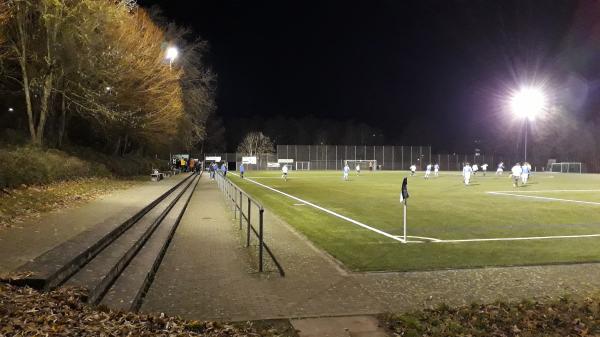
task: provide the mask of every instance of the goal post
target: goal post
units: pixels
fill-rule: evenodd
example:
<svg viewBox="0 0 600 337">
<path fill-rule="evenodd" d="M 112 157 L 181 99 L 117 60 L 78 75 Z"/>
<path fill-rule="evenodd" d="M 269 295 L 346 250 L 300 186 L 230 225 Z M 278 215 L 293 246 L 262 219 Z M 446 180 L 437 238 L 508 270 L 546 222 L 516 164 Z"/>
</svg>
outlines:
<svg viewBox="0 0 600 337">
<path fill-rule="evenodd" d="M 580 162 L 554 162 L 556 163 L 551 163 L 551 167 L 550 168 L 552 173 L 582 173 L 582 163 Z"/>
<path fill-rule="evenodd" d="M 344 167 L 347 163 L 351 170 L 355 170 L 355 169 L 359 164 L 361 170 L 370 170 L 374 171 L 378 169 L 377 162 L 377 160 L 344 160 L 343 163 Z"/>
<path fill-rule="evenodd" d="M 300 171 L 306 170 L 310 170 L 310 162 L 308 161 L 299 161 L 295 162 L 295 170 Z"/>
</svg>

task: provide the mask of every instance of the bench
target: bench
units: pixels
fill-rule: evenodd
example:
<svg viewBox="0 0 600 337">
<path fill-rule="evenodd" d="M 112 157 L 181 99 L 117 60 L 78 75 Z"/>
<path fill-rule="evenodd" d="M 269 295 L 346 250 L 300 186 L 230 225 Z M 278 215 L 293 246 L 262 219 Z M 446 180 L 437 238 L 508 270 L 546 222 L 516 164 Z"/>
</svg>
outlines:
<svg viewBox="0 0 600 337">
<path fill-rule="evenodd" d="M 151 181 L 159 181 L 165 178 L 165 174 L 161 172 L 157 171 L 159 170 L 154 170 L 151 174 Z"/>
</svg>

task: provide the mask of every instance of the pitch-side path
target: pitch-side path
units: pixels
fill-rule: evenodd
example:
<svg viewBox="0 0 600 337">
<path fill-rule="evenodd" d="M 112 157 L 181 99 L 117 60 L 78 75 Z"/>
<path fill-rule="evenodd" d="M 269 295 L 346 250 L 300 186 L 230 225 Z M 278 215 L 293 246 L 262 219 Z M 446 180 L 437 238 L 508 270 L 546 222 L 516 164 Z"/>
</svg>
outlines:
<svg viewBox="0 0 600 337">
<path fill-rule="evenodd" d="M 282 278 L 276 272 L 258 274 L 250 266 L 247 250 L 240 245 L 239 233 L 231 211 L 226 207 L 223 196 L 215 183 L 204 176 L 200 182 L 167 252 L 155 280 L 146 297 L 142 310 L 163 312 L 192 319 L 242 320 L 294 317 L 312 317 L 369 314 L 393 311 L 405 311 L 436 306 L 443 302 L 452 305 L 520 299 L 553 297 L 569 294 L 585 296 L 597 292 L 600 287 L 600 264 L 588 264 L 492 268 L 400 273 L 348 273 L 328 256 L 314 247 L 288 225 L 266 210 L 265 215 L 266 240 L 286 271 L 286 276 Z"/>
</svg>

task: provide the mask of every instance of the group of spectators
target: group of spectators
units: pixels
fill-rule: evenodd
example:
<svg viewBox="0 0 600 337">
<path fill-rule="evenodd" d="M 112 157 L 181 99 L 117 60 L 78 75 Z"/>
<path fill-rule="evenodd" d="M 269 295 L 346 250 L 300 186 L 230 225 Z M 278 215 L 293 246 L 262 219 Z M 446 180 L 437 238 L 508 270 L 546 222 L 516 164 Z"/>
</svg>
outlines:
<svg viewBox="0 0 600 337">
<path fill-rule="evenodd" d="M 198 160 L 196 159 L 187 159 L 183 157 L 179 158 L 173 157 L 172 159 L 171 166 L 172 170 L 178 170 L 181 172 L 198 172 L 201 170 L 201 166 Z"/>
<path fill-rule="evenodd" d="M 213 162 L 208 165 L 208 170 L 210 174 L 210 179 L 214 180 L 217 173 L 220 172 L 225 176 L 227 175 L 228 168 L 226 162 L 223 162 L 219 168 L 219 163 Z"/>
</svg>

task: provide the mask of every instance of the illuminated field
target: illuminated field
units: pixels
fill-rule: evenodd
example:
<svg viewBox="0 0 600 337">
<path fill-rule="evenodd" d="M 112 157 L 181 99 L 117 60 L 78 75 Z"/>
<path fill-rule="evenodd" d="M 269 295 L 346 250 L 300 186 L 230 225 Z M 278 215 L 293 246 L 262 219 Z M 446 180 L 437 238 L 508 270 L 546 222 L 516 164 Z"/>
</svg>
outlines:
<svg viewBox="0 0 600 337">
<path fill-rule="evenodd" d="M 340 172 L 326 171 L 291 171 L 287 182 L 281 179 L 279 172 L 265 171 L 261 172 L 247 172 L 245 181 L 231 175 L 232 180 L 263 203 L 268 212 L 274 212 L 316 244 L 346 265 L 349 269 L 361 271 L 382 270 L 415 270 L 596 261 L 600 261 L 600 175 L 552 174 L 533 175 L 528 185 L 515 189 L 507 175 L 499 177 L 492 174 L 474 177 L 470 186 L 464 186 L 458 173 L 451 171 L 425 181 L 422 173 L 409 178 L 408 243 L 402 243 L 402 209 L 399 199 L 400 184 L 406 172 L 363 172 L 360 177 L 352 173 L 349 181 L 343 181 Z"/>
</svg>

